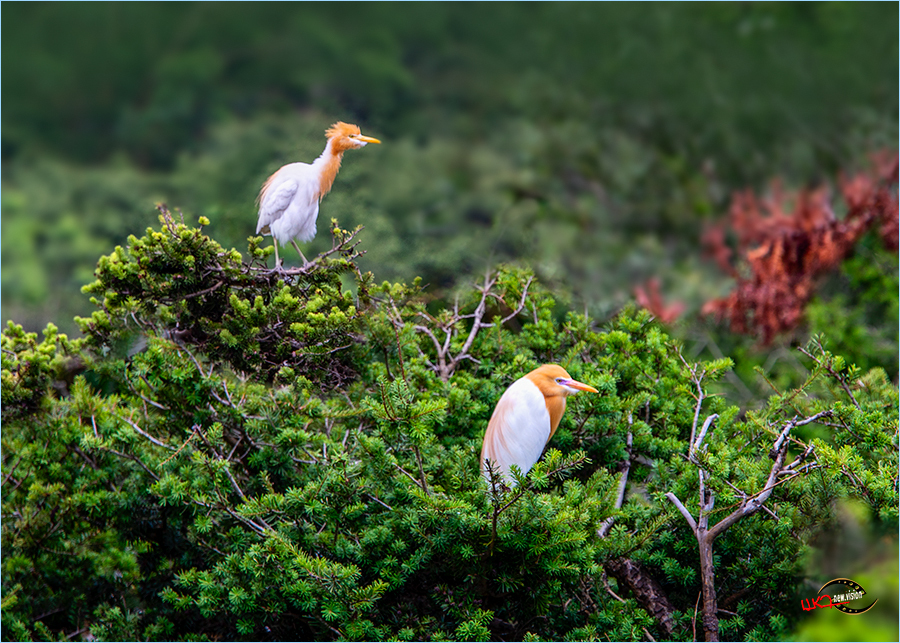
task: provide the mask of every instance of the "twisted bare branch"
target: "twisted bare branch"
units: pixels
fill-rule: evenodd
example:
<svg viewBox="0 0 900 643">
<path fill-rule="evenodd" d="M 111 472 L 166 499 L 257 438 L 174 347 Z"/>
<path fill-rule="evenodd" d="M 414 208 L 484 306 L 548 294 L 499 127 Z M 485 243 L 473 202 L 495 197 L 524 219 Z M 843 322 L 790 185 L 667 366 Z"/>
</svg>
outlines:
<svg viewBox="0 0 900 643">
<path fill-rule="evenodd" d="M 483 283 L 475 288 L 481 294 L 474 310 L 469 313 L 461 314 L 458 299 L 454 304 L 453 311 L 439 318 L 431 315 L 425 311 L 417 311 L 416 315 L 426 323 L 414 324 L 413 329 L 427 337 L 434 348 L 436 359 L 432 362 L 420 347 L 420 355 L 431 369 L 438 374 L 442 381 L 447 382 L 463 360 L 480 361 L 469 353 L 479 332 L 484 329 L 502 325 L 519 315 L 525 309 L 528 292 L 533 280 L 533 276 L 529 276 L 523 287 L 521 297 L 514 305 L 492 290 L 497 282 L 497 274 L 488 272 L 485 276 Z M 489 300 L 494 300 L 499 305 L 508 308 L 512 311 L 497 322 L 485 322 Z M 461 347 L 454 355 L 453 342 L 459 334 L 462 326 L 461 322 L 471 320 L 471 325 Z M 404 325 L 402 315 L 393 302 L 391 302 L 390 319 L 398 330 Z"/>
</svg>

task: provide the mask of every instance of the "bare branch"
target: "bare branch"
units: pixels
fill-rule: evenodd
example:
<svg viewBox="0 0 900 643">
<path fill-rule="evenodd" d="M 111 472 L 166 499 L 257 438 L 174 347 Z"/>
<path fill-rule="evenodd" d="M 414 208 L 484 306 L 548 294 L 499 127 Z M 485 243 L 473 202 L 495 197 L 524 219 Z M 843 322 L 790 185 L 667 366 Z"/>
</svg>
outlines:
<svg viewBox="0 0 900 643">
<path fill-rule="evenodd" d="M 697 533 L 697 523 L 683 504 L 672 492 L 667 492 L 666 496 L 676 507 L 688 523 L 690 527 L 695 534 Z"/>
<path fill-rule="evenodd" d="M 615 505 L 615 509 L 619 510 L 623 506 L 632 459 L 632 451 L 633 435 L 630 429 L 633 422 L 633 416 L 629 412 L 628 417 L 629 430 L 626 437 L 626 457 L 623 463 L 624 466 L 619 483 Z M 615 520 L 614 516 L 609 516 L 602 523 L 597 533 L 599 537 L 604 538 L 609 532 Z"/>
<path fill-rule="evenodd" d="M 807 446 L 806 450 L 793 461 L 789 464 L 779 473 L 783 474 L 790 471 L 795 467 L 800 464 L 806 461 L 814 451 L 814 446 L 815 445 L 811 444 Z"/>
<path fill-rule="evenodd" d="M 428 327 L 420 325 L 415 325 L 414 329 L 427 335 L 431 339 L 435 346 L 436 351 L 439 356 L 442 354 L 442 347 L 440 343 L 436 337 L 433 333 Z"/>
<path fill-rule="evenodd" d="M 793 427 L 795 426 L 793 422 L 788 422 L 783 429 L 776 440 L 770 452 L 770 457 L 774 458 L 776 454 L 780 451 L 783 444 L 788 435 Z"/>
<path fill-rule="evenodd" d="M 173 451 L 177 450 L 173 447 L 160 441 L 144 431 L 135 423 L 130 419 L 120 415 L 116 415 L 116 417 L 126 422 L 138 433 L 147 439 L 152 443 L 163 448 Z"/>
<path fill-rule="evenodd" d="M 417 486 L 421 486 L 421 482 L 408 472 L 404 469 L 398 464 L 394 463 L 395 468 L 406 476 Z"/>
<path fill-rule="evenodd" d="M 718 414 L 710 414 L 705 421 L 697 438 L 695 443 L 692 443 L 690 450 L 691 457 L 693 453 L 699 450 L 708 430 L 713 422 L 719 418 Z"/>
<path fill-rule="evenodd" d="M 430 493 L 428 488 L 427 481 L 424 470 L 423 463 L 420 451 L 417 445 L 413 445 L 414 454 L 415 454 L 418 466 L 420 477 L 421 482 L 421 486 L 423 490 L 426 494 Z"/>
<path fill-rule="evenodd" d="M 697 375 L 697 369 L 698 365 L 691 366 L 679 352 L 679 356 L 682 362 L 691 373 L 691 381 L 696 385 L 698 390 L 697 399 L 692 427 L 691 431 L 690 444 L 693 445 L 695 440 L 697 426 L 701 410 L 702 404 L 705 398 L 705 394 L 702 387 L 702 381 L 705 374 L 705 369 L 701 374 Z"/>
<path fill-rule="evenodd" d="M 739 507 L 709 530 L 707 538 L 713 540 L 741 518 L 758 511 L 771 495 L 775 487 L 800 474 L 799 473 L 777 482 L 777 476 L 782 470 L 787 451 L 788 442 L 787 438 L 791 430 L 795 427 L 811 423 L 824 416 L 832 415 L 832 410 L 827 410 L 801 420 L 793 420 L 787 423 L 777 439 L 773 448 L 774 456 L 774 461 L 766 482 L 762 490 L 742 501 Z"/>
<path fill-rule="evenodd" d="M 470 351 L 478 334 L 482 329 L 494 327 L 494 322 L 485 322 L 488 299 L 493 299 L 508 306 L 505 300 L 491 290 L 496 285 L 497 277 L 488 271 L 481 286 L 476 286 L 476 290 L 481 294 L 473 312 L 464 314 L 460 313 L 459 300 L 455 300 L 453 310 L 442 319 L 438 319 L 424 311 L 418 311 L 417 315 L 431 325 L 418 324 L 413 327 L 415 331 L 426 335 L 432 341 L 437 359 L 437 364 L 433 363 L 423 354 L 430 368 L 440 376 L 443 382 L 447 382 L 462 361 L 467 360 L 480 363 L 478 359 L 471 355 Z M 522 312 L 525 307 L 529 288 L 534 279 L 530 276 L 524 286 L 520 300 L 511 313 L 502 318 L 499 323 L 505 323 Z M 451 354 L 452 349 L 451 345 L 458 332 L 458 325 L 464 320 L 471 320 L 471 326 L 461 347 L 455 355 Z M 400 327 L 403 323 L 400 313 L 394 306 L 392 320 L 395 326 Z M 444 333 L 443 341 L 436 336 L 439 331 Z"/>
<path fill-rule="evenodd" d="M 521 298 L 517 307 L 507 316 L 502 319 L 500 323 L 501 325 L 517 316 L 523 311 L 525 307 L 528 290 L 533 280 L 533 276 L 529 276 L 528 280 L 524 286 Z"/>
<path fill-rule="evenodd" d="M 482 322 L 486 308 L 486 304 L 487 294 L 489 290 L 495 283 L 495 279 L 490 279 L 486 274 L 481 298 L 476 308 L 474 315 L 473 324 L 469 334 L 459 354 L 466 354 L 471 347 L 477 334 L 482 326 Z M 458 361 L 458 356 L 453 362 L 454 368 Z"/>
<path fill-rule="evenodd" d="M 211 287 L 207 288 L 203 290 L 188 294 L 183 296 L 183 299 L 188 299 L 204 295 L 213 292 L 226 283 L 220 280 L 216 284 Z"/>
<path fill-rule="evenodd" d="M 391 511 L 393 511 L 393 507 L 382 501 L 378 497 L 371 493 L 366 492 L 366 495 L 379 504 Z"/>
<path fill-rule="evenodd" d="M 133 461 L 143 468 L 146 473 L 152 477 L 155 481 L 159 482 L 159 477 L 136 456 L 132 454 L 120 452 L 114 449 L 105 447 L 100 447 L 100 449 L 107 451 L 119 457 Z"/>
</svg>

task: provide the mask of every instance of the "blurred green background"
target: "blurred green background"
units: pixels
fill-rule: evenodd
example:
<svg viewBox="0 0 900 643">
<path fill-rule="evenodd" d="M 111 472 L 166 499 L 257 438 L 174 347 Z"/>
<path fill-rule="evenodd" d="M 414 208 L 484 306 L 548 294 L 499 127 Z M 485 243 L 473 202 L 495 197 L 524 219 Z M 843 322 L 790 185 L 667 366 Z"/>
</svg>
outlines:
<svg viewBox="0 0 900 643">
<path fill-rule="evenodd" d="M 763 366 L 776 386 L 802 379 L 806 370 L 787 346 L 826 330 L 831 349 L 863 367 L 882 366 L 897 380 L 897 258 L 867 237 L 839 273 L 824 280 L 798 333 L 765 347 L 697 316 L 703 302 L 726 293 L 732 284 L 700 250 L 703 225 L 724 216 L 735 189 L 764 190 L 775 177 L 791 188 L 809 187 L 862 167 L 871 151 L 898 148 L 898 3 L 779 3 L 35 3 L 2 4 L 2 314 L 35 331 L 50 322 L 75 335 L 74 315 L 92 310 L 79 288 L 90 280 L 98 257 L 157 223 L 156 201 L 182 209 L 189 224 L 208 216 L 210 236 L 243 252 L 256 226 L 255 196 L 263 179 L 285 162 L 310 161 L 324 148 L 324 128 L 341 118 L 385 142 L 347 155 L 333 192 L 323 201 L 313 253 L 330 245 L 326 223 L 335 216 L 344 228 L 364 223 L 362 265 L 380 281 L 424 279 L 435 299 L 450 297 L 455 286 L 503 260 L 529 264 L 565 305 L 605 320 L 633 296 L 633 286 L 658 276 L 665 299 L 687 304 L 682 320 L 671 329 L 695 358 L 733 357 L 738 364 L 724 391 L 742 405 L 758 404 L 771 390 L 752 367 Z M 890 605 L 896 633 L 896 582 L 877 589 Z M 810 624 L 803 636 L 822 637 L 821 624 Z M 896 569 L 896 541 L 887 555 Z"/>
<path fill-rule="evenodd" d="M 632 296 L 633 285 L 659 275 L 665 298 L 683 300 L 691 313 L 731 285 L 700 254 L 702 223 L 725 215 L 732 190 L 763 187 L 775 176 L 794 188 L 832 178 L 840 168 L 854 169 L 873 149 L 896 148 L 898 109 L 898 7 L 893 3 L 496 3 L 235 3 L 9 3 L 2 12 L 2 313 L 35 331 L 51 321 L 74 333 L 71 317 L 91 309 L 79 288 L 90 279 L 97 257 L 156 223 L 155 201 L 182 208 L 190 222 L 206 214 L 212 236 L 243 251 L 256 223 L 254 200 L 264 177 L 285 162 L 312 160 L 324 148 L 324 129 L 337 118 L 356 123 L 385 143 L 350 155 L 320 213 L 320 231 L 333 216 L 345 227 L 363 223 L 364 266 L 380 280 L 426 279 L 436 296 L 500 260 L 529 262 L 545 282 L 569 293 L 571 306 L 605 318 Z M 311 244 L 313 253 L 330 243 L 322 234 Z"/>
</svg>

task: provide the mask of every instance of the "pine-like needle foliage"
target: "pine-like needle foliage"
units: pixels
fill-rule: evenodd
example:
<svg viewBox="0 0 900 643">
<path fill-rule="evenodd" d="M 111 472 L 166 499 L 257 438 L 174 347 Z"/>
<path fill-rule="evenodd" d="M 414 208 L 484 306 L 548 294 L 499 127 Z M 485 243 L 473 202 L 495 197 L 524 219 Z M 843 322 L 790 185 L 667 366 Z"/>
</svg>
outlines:
<svg viewBox="0 0 900 643">
<path fill-rule="evenodd" d="M 3 334 L 3 633 L 10 640 L 94 637 L 99 639 L 408 640 L 584 640 L 693 639 L 701 574 L 697 543 L 684 514 L 698 516 L 714 493 L 711 525 L 763 493 L 765 508 L 733 522 L 716 541 L 715 590 L 721 610 L 720 636 L 757 639 L 783 636 L 799 617 L 789 600 L 807 573 L 803 562 L 817 551 L 822 526 L 833 525 L 843 503 L 854 501 L 878 528 L 897 530 L 897 388 L 877 369 L 862 373 L 814 342 L 805 349 L 810 378 L 799 388 L 779 392 L 758 409 L 744 413 L 709 392 L 709 384 L 729 372 L 731 360 L 693 363 L 644 311 L 627 309 L 603 329 L 582 313 L 566 312 L 527 270 L 502 266 L 460 291 L 452 307 L 436 307 L 420 284 L 374 284 L 356 268 L 353 235 L 333 225 L 334 248 L 303 269 L 274 272 L 261 263 L 269 251 L 250 239 L 249 261 L 164 212 L 162 227 L 101 259 L 90 292 L 98 310 L 82 323 L 87 339 L 73 343 L 49 328 L 43 343 L 13 324 Z M 511 382 L 542 362 L 558 362 L 601 394 L 574 397 L 543 459 L 511 489 L 482 477 L 477 460 L 483 433 L 496 401 Z M 666 494 L 677 497 L 686 509 L 677 511 Z"/>
</svg>

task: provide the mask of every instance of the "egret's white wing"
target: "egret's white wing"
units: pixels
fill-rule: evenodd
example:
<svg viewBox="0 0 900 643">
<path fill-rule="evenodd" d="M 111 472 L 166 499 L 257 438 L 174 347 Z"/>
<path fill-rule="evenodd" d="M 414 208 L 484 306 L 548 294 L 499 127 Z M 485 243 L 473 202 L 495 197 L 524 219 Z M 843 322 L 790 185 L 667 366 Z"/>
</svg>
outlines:
<svg viewBox="0 0 900 643">
<path fill-rule="evenodd" d="M 260 197 L 260 206 L 257 233 L 268 226 L 274 238 L 283 244 L 294 238 L 307 241 L 315 235 L 315 224 L 318 213 L 319 179 L 316 169 L 311 165 L 303 163 L 293 163 L 283 167 L 272 176 L 263 187 Z"/>
<path fill-rule="evenodd" d="M 297 180 L 291 179 L 278 181 L 277 173 L 264 188 L 260 201 L 259 215 L 257 233 L 265 227 L 269 226 L 283 216 L 291 201 L 297 193 L 299 186 Z"/>
<path fill-rule="evenodd" d="M 509 481 L 509 471 L 512 464 L 518 465 L 523 474 L 530 470 L 540 457 L 546 444 L 550 437 L 550 417 L 543 395 L 535 384 L 524 376 L 518 380 L 506 390 L 499 400 L 488 426 L 484 439 L 481 457 L 481 466 L 484 471 L 484 459 L 491 460 Z"/>
</svg>

